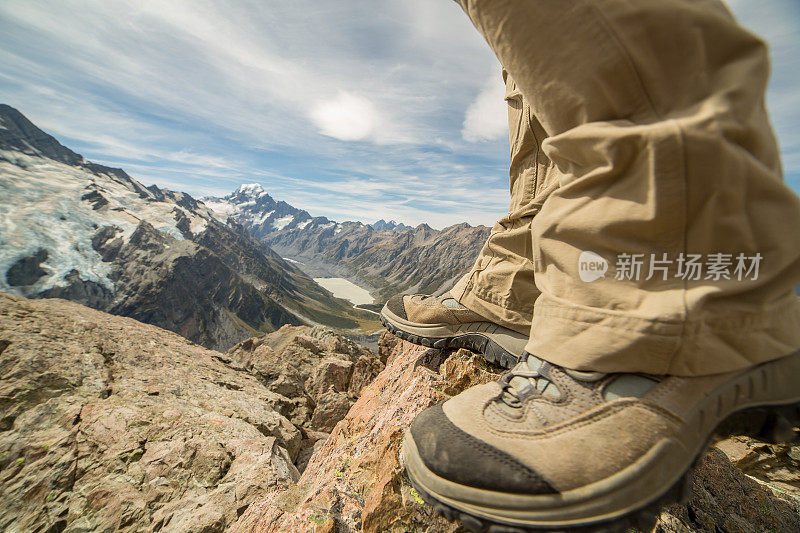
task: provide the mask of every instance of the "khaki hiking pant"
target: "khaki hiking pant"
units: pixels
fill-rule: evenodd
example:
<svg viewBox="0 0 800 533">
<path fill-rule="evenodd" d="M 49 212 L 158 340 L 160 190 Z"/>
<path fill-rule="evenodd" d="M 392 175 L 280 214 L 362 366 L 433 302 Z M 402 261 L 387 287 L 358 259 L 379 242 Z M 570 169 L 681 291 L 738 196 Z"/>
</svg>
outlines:
<svg viewBox="0 0 800 533">
<path fill-rule="evenodd" d="M 531 334 L 526 350 L 554 363 L 579 370 L 686 375 L 714 374 L 746 367 L 800 350 L 800 301 L 792 290 L 800 280 L 800 200 L 783 182 L 777 143 L 764 106 L 769 57 L 764 43 L 737 24 L 722 2 L 713 0 L 457 0 L 503 64 L 509 113 L 511 154 L 509 214 L 497 222 L 472 271 L 457 283 L 451 294 L 468 307 L 512 329 Z"/>
</svg>

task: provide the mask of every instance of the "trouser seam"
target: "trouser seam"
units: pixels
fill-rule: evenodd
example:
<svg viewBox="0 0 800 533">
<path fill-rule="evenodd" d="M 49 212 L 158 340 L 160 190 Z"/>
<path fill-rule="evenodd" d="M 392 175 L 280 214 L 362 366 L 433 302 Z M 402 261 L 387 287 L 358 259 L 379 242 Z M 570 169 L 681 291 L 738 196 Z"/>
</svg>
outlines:
<svg viewBox="0 0 800 533">
<path fill-rule="evenodd" d="M 677 138 L 680 144 L 683 184 L 683 191 L 684 201 L 683 205 L 684 211 L 681 218 L 683 225 L 682 235 L 683 239 L 682 243 L 683 253 L 688 253 L 688 201 L 689 196 L 688 189 L 689 185 L 688 181 L 687 162 L 684 133 L 678 121 L 672 121 L 678 131 Z M 670 361 L 670 368 L 675 361 L 681 352 L 688 337 L 687 328 L 690 322 L 689 315 L 688 290 L 688 280 L 685 276 L 682 282 L 682 299 L 684 318 L 682 325 L 681 335 L 676 344 L 676 348 Z"/>
<path fill-rule="evenodd" d="M 595 12 L 598 19 L 608 34 L 613 40 L 620 54 L 625 58 L 631 73 L 637 81 L 644 106 L 649 113 L 658 120 L 662 120 L 661 116 L 656 109 L 650 96 L 645 86 L 644 82 L 637 66 L 627 49 L 620 39 L 616 31 L 601 9 L 592 3 L 584 1 L 584 4 Z"/>
</svg>

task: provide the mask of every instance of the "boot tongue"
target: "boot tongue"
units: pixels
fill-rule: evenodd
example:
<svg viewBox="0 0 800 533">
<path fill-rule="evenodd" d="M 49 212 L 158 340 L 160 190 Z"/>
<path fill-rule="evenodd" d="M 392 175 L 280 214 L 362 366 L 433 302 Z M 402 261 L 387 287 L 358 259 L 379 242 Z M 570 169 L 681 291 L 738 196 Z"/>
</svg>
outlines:
<svg viewBox="0 0 800 533">
<path fill-rule="evenodd" d="M 536 389 L 542 396 L 556 402 L 561 398 L 562 394 L 558 387 L 551 379 L 551 371 L 556 367 L 573 379 L 586 382 L 598 381 L 607 375 L 599 372 L 579 371 L 558 367 L 533 355 L 528 354 L 526 359 L 517 364 L 511 371 L 512 375 L 516 372 L 525 373 L 535 373 L 536 377 L 529 377 L 522 375 L 513 375 L 509 382 L 513 390 L 503 393 L 510 396 L 517 402 L 532 393 L 531 387 Z"/>
<path fill-rule="evenodd" d="M 447 297 L 441 301 L 442 305 L 450 309 L 455 309 L 462 310 L 467 308 L 455 299 L 451 297 Z"/>
</svg>

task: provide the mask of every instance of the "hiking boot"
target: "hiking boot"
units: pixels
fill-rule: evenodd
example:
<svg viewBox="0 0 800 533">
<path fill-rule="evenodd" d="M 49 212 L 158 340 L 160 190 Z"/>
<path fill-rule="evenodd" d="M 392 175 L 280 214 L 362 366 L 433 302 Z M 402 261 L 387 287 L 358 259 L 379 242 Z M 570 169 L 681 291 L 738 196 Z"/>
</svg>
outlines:
<svg viewBox="0 0 800 533">
<path fill-rule="evenodd" d="M 494 323 L 465 307 L 452 297 L 446 296 L 435 297 L 424 295 L 396 295 L 389 300 L 381 311 L 381 321 L 388 330 L 399 337 L 415 344 L 441 349 L 453 349 L 464 348 L 480 354 L 487 360 L 507 368 L 511 368 L 518 363 L 528 340 L 528 336 Z"/>
<path fill-rule="evenodd" d="M 415 420 L 403 443 L 403 461 L 415 489 L 441 514 L 452 520 L 458 518 L 471 530 L 501 532 L 547 529 L 591 531 L 623 531 L 628 527 L 651 528 L 660 507 L 676 501 L 688 492 L 687 473 L 713 436 L 750 435 L 771 443 L 796 441 L 800 418 L 800 351 L 791 355 L 738 372 L 700 377 L 680 377 L 570 371 L 530 356 L 496 382 L 474 387 L 445 402 L 423 411 Z"/>
</svg>

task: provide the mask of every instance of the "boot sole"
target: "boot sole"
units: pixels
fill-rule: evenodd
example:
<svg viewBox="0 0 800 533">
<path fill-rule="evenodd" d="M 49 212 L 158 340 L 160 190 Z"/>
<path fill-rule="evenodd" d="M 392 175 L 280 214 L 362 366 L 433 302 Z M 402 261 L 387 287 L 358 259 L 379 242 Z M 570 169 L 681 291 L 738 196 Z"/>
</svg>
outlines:
<svg viewBox="0 0 800 533">
<path fill-rule="evenodd" d="M 794 428 L 800 425 L 800 391 L 794 390 L 789 399 L 764 401 L 764 405 L 748 405 L 743 390 L 756 377 L 760 380 L 764 375 L 755 368 L 714 391 L 693 413 L 680 436 L 663 439 L 644 456 L 621 472 L 591 485 L 554 495 L 524 495 L 503 493 L 459 485 L 439 477 L 428 469 L 419 458 L 413 438 L 407 433 L 403 444 L 402 457 L 411 483 L 423 499 L 432 505 L 437 513 L 450 520 L 458 519 L 471 531 L 497 533 L 558 530 L 576 533 L 623 532 L 634 526 L 646 531 L 653 527 L 659 510 L 664 506 L 687 500 L 692 466 L 714 437 L 722 438 L 732 435 L 748 435 L 773 443 L 798 441 L 798 435 Z M 714 411 L 720 416 L 716 425 L 710 420 Z M 768 381 L 763 379 L 764 391 L 767 397 Z M 695 452 L 686 453 L 687 448 Z"/>
<path fill-rule="evenodd" d="M 488 361 L 508 369 L 512 368 L 519 362 L 528 341 L 528 336 L 489 322 L 479 322 L 459 324 L 437 324 L 429 325 L 410 322 L 399 317 L 384 306 L 380 315 L 381 321 L 388 331 L 402 339 L 417 345 L 439 349 L 456 349 L 463 348 L 481 355 Z"/>
</svg>

